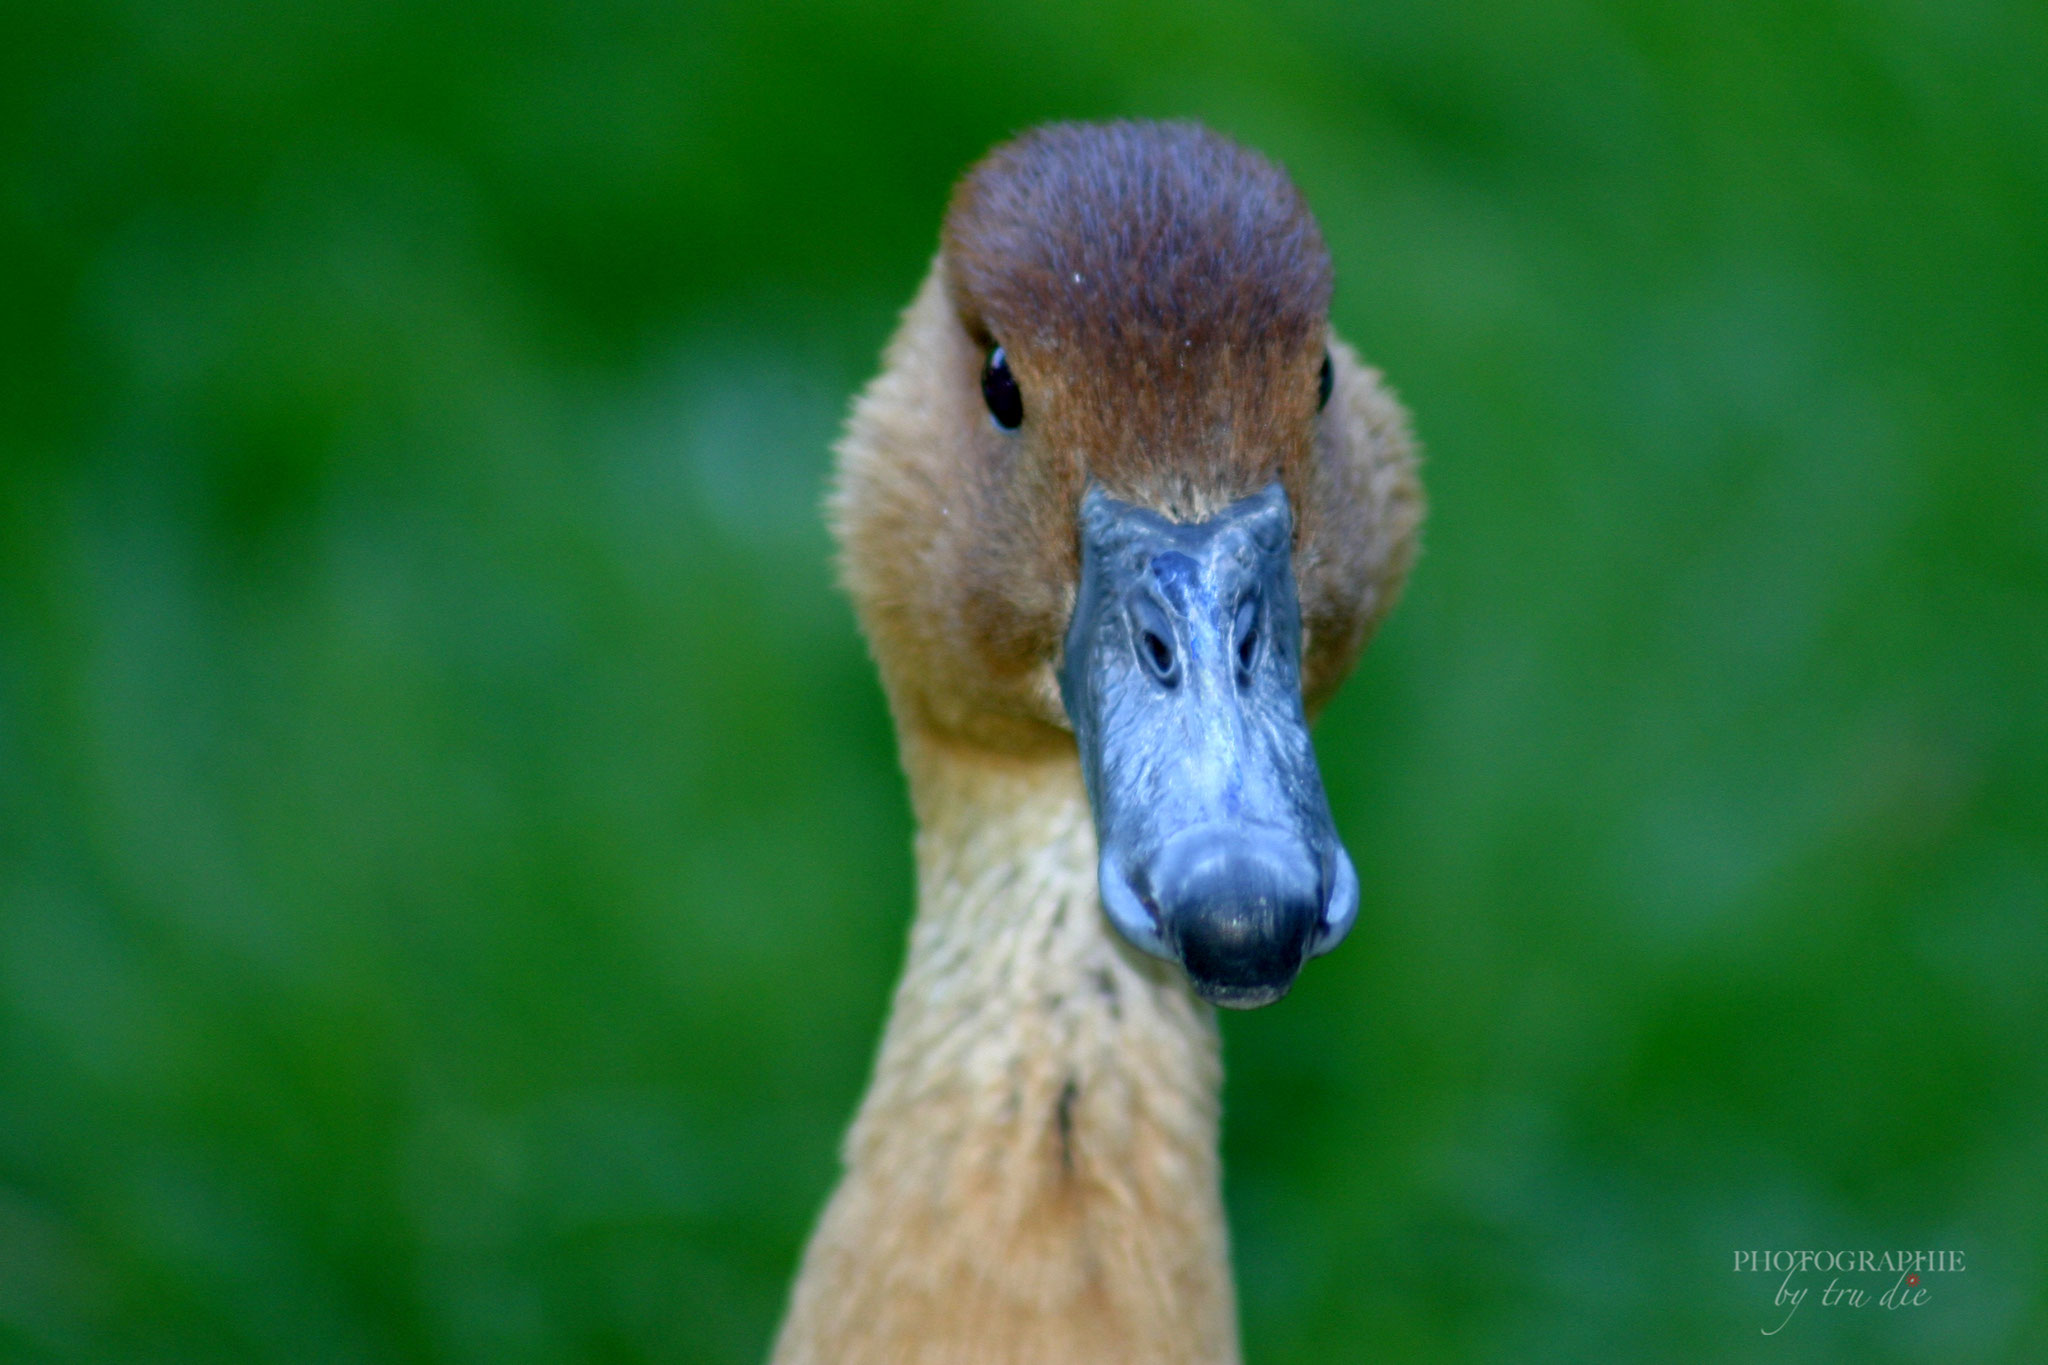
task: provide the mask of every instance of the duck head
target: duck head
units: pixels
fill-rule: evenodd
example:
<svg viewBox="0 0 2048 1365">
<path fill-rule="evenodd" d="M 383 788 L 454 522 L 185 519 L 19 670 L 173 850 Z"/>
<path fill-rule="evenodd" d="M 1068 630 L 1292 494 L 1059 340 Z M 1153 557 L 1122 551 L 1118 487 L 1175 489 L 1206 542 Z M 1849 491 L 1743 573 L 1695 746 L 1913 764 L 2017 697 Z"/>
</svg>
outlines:
<svg viewBox="0 0 2048 1365">
<path fill-rule="evenodd" d="M 1305 961 L 1342 941 L 1359 910 L 1359 880 L 1332 822 L 1307 727 L 1400 589 L 1422 506 L 1403 412 L 1328 327 L 1332 266 L 1316 225 L 1291 183 L 1270 162 L 1192 124 L 1052 125 L 995 150 L 955 190 L 934 269 L 847 429 L 833 503 L 844 569 L 905 732 L 1012 756 L 1077 748 L 1097 833 L 1102 907 L 1133 947 L 1181 965 L 1198 994 L 1220 1005 L 1252 1008 L 1283 996 Z"/>
</svg>

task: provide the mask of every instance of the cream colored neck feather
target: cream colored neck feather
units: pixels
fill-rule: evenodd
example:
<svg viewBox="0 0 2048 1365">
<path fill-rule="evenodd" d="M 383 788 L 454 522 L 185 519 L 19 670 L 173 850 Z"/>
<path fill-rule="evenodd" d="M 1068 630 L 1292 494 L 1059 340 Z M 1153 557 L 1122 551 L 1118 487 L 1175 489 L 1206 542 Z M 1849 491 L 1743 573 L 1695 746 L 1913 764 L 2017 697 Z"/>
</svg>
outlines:
<svg viewBox="0 0 2048 1365">
<path fill-rule="evenodd" d="M 1103 919 L 1096 888 L 1096 844 L 1075 756 L 1022 761 L 945 749 L 911 735 L 904 746 L 917 815 L 918 914 L 872 1082 L 844 1148 L 845 1174 L 813 1235 L 773 1357 L 777 1365 L 1231 1365 L 1240 1358 L 1217 1156 L 1219 1061 L 1214 1018 L 1171 969 L 1128 948 Z"/>
</svg>

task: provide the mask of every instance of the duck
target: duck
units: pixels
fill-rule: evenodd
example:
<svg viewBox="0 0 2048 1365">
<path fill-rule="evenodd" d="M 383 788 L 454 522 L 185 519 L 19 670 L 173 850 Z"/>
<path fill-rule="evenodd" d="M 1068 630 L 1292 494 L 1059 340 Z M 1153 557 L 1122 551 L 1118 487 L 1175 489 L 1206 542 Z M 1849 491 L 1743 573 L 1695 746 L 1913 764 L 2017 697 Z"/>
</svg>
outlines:
<svg viewBox="0 0 2048 1365">
<path fill-rule="evenodd" d="M 1191 121 L 1039 126 L 995 148 L 955 185 L 931 266 L 842 430 L 827 506 L 841 571 L 885 689 L 915 820 L 916 911 L 871 1079 L 841 1151 L 841 1175 L 807 1243 L 771 1355 L 774 1365 L 1235 1365 L 1241 1353 L 1218 1149 L 1222 1075 L 1216 1009 L 1269 1006 L 1357 921 L 1360 879 L 1334 828 L 1308 729 L 1399 595 L 1413 558 L 1424 505 L 1408 415 L 1382 377 L 1330 330 L 1333 265 L 1316 220 L 1284 171 L 1262 155 Z"/>
</svg>

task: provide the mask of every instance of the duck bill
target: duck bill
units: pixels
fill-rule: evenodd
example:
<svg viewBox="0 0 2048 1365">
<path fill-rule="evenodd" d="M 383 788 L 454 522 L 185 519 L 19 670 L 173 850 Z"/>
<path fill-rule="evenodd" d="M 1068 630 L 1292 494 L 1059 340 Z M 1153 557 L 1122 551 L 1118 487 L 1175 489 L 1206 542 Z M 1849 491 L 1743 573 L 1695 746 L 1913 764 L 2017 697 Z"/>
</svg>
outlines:
<svg viewBox="0 0 2048 1365">
<path fill-rule="evenodd" d="M 1284 489 L 1276 483 L 1204 521 L 1182 524 L 1089 487 L 1080 510 L 1081 577 L 1059 674 L 1062 697 L 1076 736 L 1100 849 L 1099 880 L 1104 908 L 1115 927 L 1137 948 L 1182 965 L 1197 993 L 1217 1005 L 1250 1009 L 1284 996 L 1306 959 L 1336 947 L 1355 920 L 1359 896 L 1356 872 L 1335 833 L 1303 711 L 1300 669 L 1301 626 L 1291 561 L 1292 519 Z"/>
</svg>

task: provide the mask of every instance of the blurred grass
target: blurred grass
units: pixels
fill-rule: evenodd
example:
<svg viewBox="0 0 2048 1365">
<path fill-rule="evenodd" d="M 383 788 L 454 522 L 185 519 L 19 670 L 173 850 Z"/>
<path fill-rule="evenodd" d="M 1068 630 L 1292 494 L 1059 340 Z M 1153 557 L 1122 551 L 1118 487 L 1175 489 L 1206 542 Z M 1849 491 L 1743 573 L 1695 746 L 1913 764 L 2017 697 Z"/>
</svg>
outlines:
<svg viewBox="0 0 2048 1365">
<path fill-rule="evenodd" d="M 1152 5 L 537 5 L 29 4 L 0 17 L 0 1358 L 29 1361 L 758 1360 L 872 1050 L 910 904 L 908 829 L 887 724 L 814 513 L 833 428 L 925 264 L 951 177 L 991 142 L 1044 117 L 1194 114 L 1283 159 L 1318 209 L 1340 266 L 1339 325 L 1402 389 L 1428 445 L 1433 515 L 1414 589 L 1320 729 L 1331 796 L 1369 889 L 1363 930 L 1282 1008 L 1230 1020 L 1227 1153 L 1249 1361 L 2029 1360 L 2048 1351 L 2048 14 L 2032 3 Z M 1736 1248 L 1963 1247 L 1971 1259 L 1916 1315 L 1808 1310 L 1768 1342 L 1770 1284 L 1728 1271 Z"/>
</svg>

